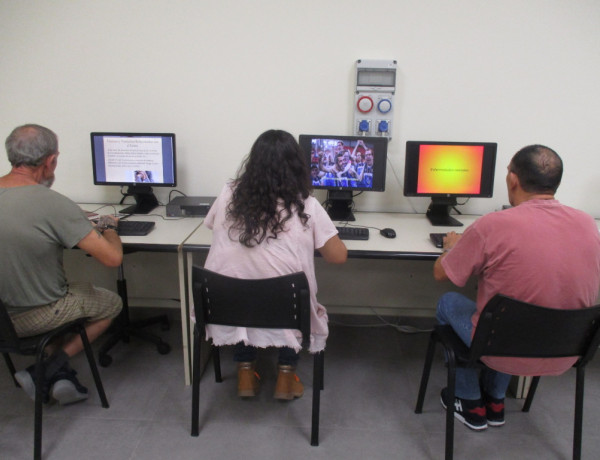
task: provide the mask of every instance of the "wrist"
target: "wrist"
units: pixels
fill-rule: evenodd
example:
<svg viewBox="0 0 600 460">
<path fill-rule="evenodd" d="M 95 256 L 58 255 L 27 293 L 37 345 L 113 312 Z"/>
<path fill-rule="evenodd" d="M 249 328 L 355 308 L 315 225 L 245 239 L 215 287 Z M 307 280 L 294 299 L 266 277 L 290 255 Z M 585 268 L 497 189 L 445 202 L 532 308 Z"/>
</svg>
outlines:
<svg viewBox="0 0 600 460">
<path fill-rule="evenodd" d="M 106 225 L 101 228 L 100 227 L 100 232 L 103 233 L 108 230 L 112 230 L 116 232 L 117 230 L 117 226 L 115 225 L 110 224 Z"/>
</svg>

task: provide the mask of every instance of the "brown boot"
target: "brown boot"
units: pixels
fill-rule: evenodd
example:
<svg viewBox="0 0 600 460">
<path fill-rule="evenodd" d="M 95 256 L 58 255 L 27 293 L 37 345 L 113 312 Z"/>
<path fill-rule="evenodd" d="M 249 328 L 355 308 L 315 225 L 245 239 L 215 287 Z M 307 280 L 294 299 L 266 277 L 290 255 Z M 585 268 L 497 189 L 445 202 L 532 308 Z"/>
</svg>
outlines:
<svg viewBox="0 0 600 460">
<path fill-rule="evenodd" d="M 238 397 L 254 397 L 258 392 L 260 376 L 255 370 L 256 361 L 251 362 L 238 362 Z"/>
<path fill-rule="evenodd" d="M 285 400 L 290 400 L 301 397 L 304 392 L 304 388 L 299 378 L 295 373 L 295 367 L 290 365 L 279 365 L 279 371 L 275 389 L 274 398 Z"/>
</svg>

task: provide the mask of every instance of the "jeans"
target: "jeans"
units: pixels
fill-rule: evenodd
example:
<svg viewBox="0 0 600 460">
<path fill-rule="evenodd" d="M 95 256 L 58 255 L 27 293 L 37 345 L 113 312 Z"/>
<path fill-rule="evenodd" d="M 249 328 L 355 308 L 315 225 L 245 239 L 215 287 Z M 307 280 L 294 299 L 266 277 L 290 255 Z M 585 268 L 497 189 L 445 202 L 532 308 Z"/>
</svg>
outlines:
<svg viewBox="0 0 600 460">
<path fill-rule="evenodd" d="M 246 345 L 241 341 L 234 346 L 234 361 L 239 362 L 248 362 L 255 361 L 257 356 L 257 348 L 252 346 Z M 279 350 L 278 365 L 290 365 L 295 367 L 297 365 L 299 358 L 299 354 L 294 351 L 294 349 L 287 347 L 282 347 L 277 350 Z"/>
<path fill-rule="evenodd" d="M 455 392 L 457 397 L 464 399 L 476 400 L 481 398 L 481 389 L 488 395 L 497 399 L 503 399 L 512 376 L 485 367 L 478 377 L 478 370 L 473 368 L 458 368 L 456 370 L 456 385 Z M 439 324 L 451 326 L 456 333 L 467 346 L 471 345 L 473 327 L 470 319 L 476 310 L 476 303 L 461 294 L 454 292 L 448 292 L 441 297 L 438 303 L 436 315 Z"/>
</svg>

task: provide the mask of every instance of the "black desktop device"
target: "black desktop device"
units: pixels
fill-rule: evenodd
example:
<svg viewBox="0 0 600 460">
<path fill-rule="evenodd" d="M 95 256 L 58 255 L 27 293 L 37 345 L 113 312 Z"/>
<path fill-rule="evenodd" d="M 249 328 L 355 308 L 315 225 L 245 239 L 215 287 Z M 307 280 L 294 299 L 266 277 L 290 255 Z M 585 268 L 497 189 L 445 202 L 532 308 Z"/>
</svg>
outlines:
<svg viewBox="0 0 600 460">
<path fill-rule="evenodd" d="M 407 141 L 406 146 L 404 186 L 404 196 L 427 197 L 431 199 L 426 215 L 433 226 L 462 226 L 463 224 L 449 215 L 450 211 L 458 205 L 457 198 L 474 198 L 492 197 L 493 191 L 497 144 L 490 142 L 451 142 L 429 141 Z"/>
<path fill-rule="evenodd" d="M 120 211 L 124 214 L 147 214 L 160 204 L 153 192 L 153 187 L 173 187 L 177 185 L 176 172 L 176 156 L 175 133 L 134 133 L 112 132 L 91 132 L 91 141 L 94 185 L 128 187 L 122 198 L 132 196 L 137 203 Z"/>
<path fill-rule="evenodd" d="M 383 192 L 385 188 L 388 139 L 383 137 L 348 136 L 336 135 L 299 135 L 299 143 L 305 154 L 307 163 L 310 164 L 312 185 L 314 189 L 322 189 L 327 190 L 326 210 L 331 219 L 335 221 L 355 221 L 353 198 L 356 192 L 370 191 Z"/>
<path fill-rule="evenodd" d="M 169 202 L 166 207 L 166 213 L 168 217 L 202 217 L 206 216 L 216 198 L 217 197 L 203 197 L 183 196 L 179 196 Z"/>
</svg>

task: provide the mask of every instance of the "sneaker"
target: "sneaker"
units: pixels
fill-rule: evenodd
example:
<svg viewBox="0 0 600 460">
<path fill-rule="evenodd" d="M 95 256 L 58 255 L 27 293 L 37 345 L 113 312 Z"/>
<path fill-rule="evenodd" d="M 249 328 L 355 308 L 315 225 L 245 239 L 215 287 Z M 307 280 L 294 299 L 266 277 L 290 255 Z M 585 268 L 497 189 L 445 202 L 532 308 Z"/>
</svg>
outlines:
<svg viewBox="0 0 600 460">
<path fill-rule="evenodd" d="M 35 383 L 35 365 L 32 365 L 24 370 L 16 372 L 14 376 L 15 379 L 31 400 L 35 401 L 35 394 L 36 390 Z M 49 402 L 49 384 L 45 380 L 42 395 L 42 400 L 45 404 Z"/>
<path fill-rule="evenodd" d="M 488 425 L 495 427 L 501 426 L 505 424 L 504 411 L 504 398 L 498 399 L 492 397 L 484 393 L 482 393 L 486 411 L 486 417 Z"/>
<path fill-rule="evenodd" d="M 260 377 L 258 373 L 255 370 L 256 361 L 251 362 L 238 362 L 238 397 L 254 397 L 258 393 Z"/>
<path fill-rule="evenodd" d="M 293 400 L 291 399 L 302 397 L 304 392 L 304 388 L 299 378 L 295 373 L 295 367 L 290 365 L 279 365 L 279 371 L 274 394 L 274 399 L 287 400 Z"/>
<path fill-rule="evenodd" d="M 455 397 L 454 406 L 454 417 L 460 421 L 472 430 L 479 431 L 487 429 L 486 411 L 481 399 L 471 400 Z M 441 393 L 441 403 L 445 410 L 448 404 L 447 388 L 444 388 Z"/>
<path fill-rule="evenodd" d="M 88 399 L 88 389 L 81 384 L 76 377 L 77 372 L 69 367 L 68 364 L 64 364 L 51 379 L 52 388 L 51 391 L 51 396 L 61 405 L 67 405 Z"/>
</svg>

